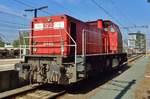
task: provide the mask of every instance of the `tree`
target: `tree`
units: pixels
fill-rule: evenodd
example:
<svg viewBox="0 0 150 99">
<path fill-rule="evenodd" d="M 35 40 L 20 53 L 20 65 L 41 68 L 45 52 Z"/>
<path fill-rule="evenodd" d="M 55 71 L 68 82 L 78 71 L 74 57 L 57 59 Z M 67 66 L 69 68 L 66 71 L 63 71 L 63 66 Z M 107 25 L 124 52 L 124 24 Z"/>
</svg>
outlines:
<svg viewBox="0 0 150 99">
<path fill-rule="evenodd" d="M 0 47 L 4 47 L 4 44 L 6 44 L 2 41 L 0 41 Z"/>
<path fill-rule="evenodd" d="M 17 39 L 13 41 L 13 47 L 15 47 L 15 48 L 19 47 L 20 43 L 19 44 L 19 39 Z"/>
<path fill-rule="evenodd" d="M 5 42 L 4 42 L 2 38 L 0 36 L 0 47 L 4 47 Z"/>
<path fill-rule="evenodd" d="M 25 32 L 19 35 L 21 36 L 19 37 L 15 40 L 13 42 L 13 47 L 19 47 L 20 43 L 22 44 L 20 45 L 28 45 L 29 43 L 29 39 L 25 38 L 27 39 L 23 38 L 24 37 L 28 36 L 28 32 Z"/>
</svg>

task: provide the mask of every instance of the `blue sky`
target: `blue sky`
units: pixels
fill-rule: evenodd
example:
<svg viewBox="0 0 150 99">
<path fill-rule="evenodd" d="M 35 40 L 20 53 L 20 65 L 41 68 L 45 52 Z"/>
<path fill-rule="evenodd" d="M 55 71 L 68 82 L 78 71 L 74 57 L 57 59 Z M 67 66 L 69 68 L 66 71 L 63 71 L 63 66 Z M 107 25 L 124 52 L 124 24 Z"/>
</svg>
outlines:
<svg viewBox="0 0 150 99">
<path fill-rule="evenodd" d="M 147 3 L 147 0 L 94 0 L 112 15 L 116 19 L 114 19 L 109 16 L 99 8 L 91 1 L 93 0 L 0 0 L 0 34 L 4 35 L 9 41 L 16 39 L 18 35 L 18 31 L 16 29 L 20 28 L 24 28 L 31 23 L 30 22 L 30 21 L 33 16 L 33 14 L 29 12 L 24 12 L 24 9 L 33 8 L 47 5 L 48 9 L 43 10 L 45 11 L 41 11 L 37 14 L 40 16 L 47 16 L 59 14 L 67 14 L 82 20 L 85 21 L 100 19 L 108 19 L 113 21 L 117 23 L 117 24 L 121 23 L 124 26 L 144 25 L 150 25 L 150 3 Z M 121 29 L 124 39 L 128 38 L 127 37 L 128 32 L 135 32 L 139 30 L 145 33 L 148 31 L 145 28 L 141 29 L 139 28 L 135 28 L 137 29 L 130 29 L 130 31 L 125 30 Z M 23 15 L 27 15 L 28 16 L 23 16 Z M 118 26 L 122 27 L 121 25 Z M 116 22 L 120 21 L 119 22 L 119 23 Z"/>
</svg>

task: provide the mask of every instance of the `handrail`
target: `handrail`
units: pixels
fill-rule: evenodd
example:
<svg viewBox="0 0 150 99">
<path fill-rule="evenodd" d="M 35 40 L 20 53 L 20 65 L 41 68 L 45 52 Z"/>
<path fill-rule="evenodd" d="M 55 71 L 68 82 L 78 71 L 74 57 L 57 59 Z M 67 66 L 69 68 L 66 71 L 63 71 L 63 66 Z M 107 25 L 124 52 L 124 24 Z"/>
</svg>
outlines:
<svg viewBox="0 0 150 99">
<path fill-rule="evenodd" d="M 27 37 L 27 36 L 23 38 L 42 38 L 46 37 L 44 38 L 55 37 L 61 37 L 61 35 L 56 35 L 50 36 L 52 35 L 49 35 L 45 36 L 36 36 L 32 37 L 34 36 L 31 37 Z"/>
<path fill-rule="evenodd" d="M 98 33 L 98 34 L 100 33 L 95 31 L 84 29 L 82 31 L 82 56 L 84 57 L 86 53 L 86 46 L 87 44 L 92 45 L 90 44 L 95 45 L 99 45 L 99 44 L 87 42 L 86 39 L 87 35 L 86 37 L 87 33 L 85 32 L 89 32 Z"/>
<path fill-rule="evenodd" d="M 76 65 L 77 50 L 77 43 L 76 42 L 72 37 L 65 29 L 60 29 L 66 31 L 64 33 L 66 33 L 71 40 L 72 40 L 74 44 L 64 45 L 64 43 L 61 43 L 63 39 L 61 39 L 60 44 L 61 42 L 60 46 L 56 45 L 45 45 L 47 46 L 41 45 L 35 45 L 31 44 L 33 45 L 29 44 L 26 44 L 26 43 L 25 39 L 38 38 L 46 38 L 59 37 L 64 37 L 61 35 L 62 33 L 60 33 L 60 35 L 57 34 L 57 35 L 52 34 L 54 35 L 40 36 L 31 36 L 33 37 L 27 36 L 23 37 L 23 39 L 24 45 L 21 45 L 21 47 L 25 47 L 23 48 L 28 49 L 27 47 L 31 48 L 32 47 L 52 47 L 56 46 L 61 47 L 61 45 L 63 49 L 64 46 L 68 46 L 75 47 L 75 52 L 74 53 L 75 57 L 75 61 L 74 61 Z M 26 31 L 29 30 L 27 31 L 31 30 L 29 31 L 33 30 L 37 30 L 32 28 L 31 28 L 29 29 L 18 29 L 21 31 Z M 48 29 L 52 29 L 50 28 L 45 28 L 44 30 Z M 43 30 L 38 30 L 41 31 Z M 44 43 L 43 41 L 42 43 Z"/>
<path fill-rule="evenodd" d="M 75 45 L 75 60 L 74 63 L 75 61 L 75 65 L 76 67 L 77 59 L 77 43 L 75 41 L 67 31 L 65 29 L 65 32 L 71 39 L 74 43 Z"/>
<path fill-rule="evenodd" d="M 62 45 L 46 45 L 48 46 L 42 45 L 29 45 L 28 46 L 33 47 L 60 47 Z M 68 46 L 72 47 L 73 46 L 77 46 L 75 45 L 63 45 L 67 47 Z M 20 46 L 24 47 L 22 46 L 26 46 L 28 45 L 21 45 Z"/>
<path fill-rule="evenodd" d="M 66 30 L 65 31 L 67 34 L 71 39 L 74 43 L 76 45 L 77 45 L 75 41 Z"/>
</svg>

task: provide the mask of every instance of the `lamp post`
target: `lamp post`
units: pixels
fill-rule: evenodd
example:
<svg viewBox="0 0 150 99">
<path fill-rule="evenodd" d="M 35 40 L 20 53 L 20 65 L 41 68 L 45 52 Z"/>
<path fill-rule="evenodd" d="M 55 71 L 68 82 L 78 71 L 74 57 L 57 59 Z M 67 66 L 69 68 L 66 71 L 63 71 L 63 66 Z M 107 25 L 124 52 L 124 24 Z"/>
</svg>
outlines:
<svg viewBox="0 0 150 99">
<path fill-rule="evenodd" d="M 34 12 L 34 17 L 37 17 L 37 14 L 38 10 L 42 10 L 48 8 L 48 6 L 42 6 L 42 7 L 31 9 L 26 9 L 23 11 L 29 11 L 27 12 L 31 11 L 29 12 Z"/>
</svg>

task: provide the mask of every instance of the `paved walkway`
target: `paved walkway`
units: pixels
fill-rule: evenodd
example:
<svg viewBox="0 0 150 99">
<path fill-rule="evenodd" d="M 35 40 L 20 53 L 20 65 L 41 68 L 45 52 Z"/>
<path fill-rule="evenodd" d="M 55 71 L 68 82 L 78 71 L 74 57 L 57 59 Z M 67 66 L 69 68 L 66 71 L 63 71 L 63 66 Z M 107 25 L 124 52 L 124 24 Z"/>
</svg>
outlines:
<svg viewBox="0 0 150 99">
<path fill-rule="evenodd" d="M 94 96 L 90 98 L 93 99 L 134 99 L 134 91 L 137 85 L 142 78 L 143 78 L 145 70 L 148 64 L 149 58 L 147 57 L 143 57 L 139 59 L 135 62 L 137 63 L 132 64 L 132 67 L 130 68 L 122 74 L 115 78 L 111 81 L 104 85 L 99 88 L 103 89 L 101 90 L 94 95 Z"/>
</svg>

